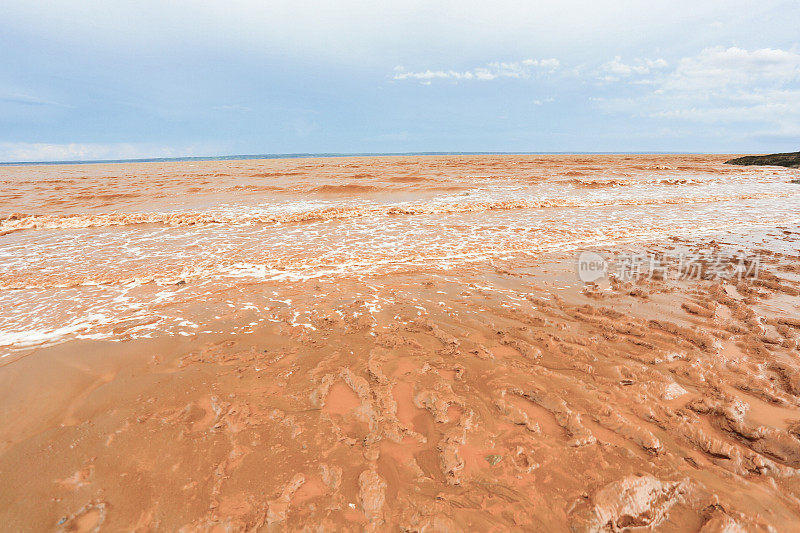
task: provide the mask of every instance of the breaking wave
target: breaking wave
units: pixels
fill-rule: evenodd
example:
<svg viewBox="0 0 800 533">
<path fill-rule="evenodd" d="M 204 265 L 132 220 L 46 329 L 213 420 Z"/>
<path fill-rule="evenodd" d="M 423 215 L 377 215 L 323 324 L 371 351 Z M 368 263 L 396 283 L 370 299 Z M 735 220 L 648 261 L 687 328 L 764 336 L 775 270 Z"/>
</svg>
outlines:
<svg viewBox="0 0 800 533">
<path fill-rule="evenodd" d="M 520 210 L 527 209 L 662 205 L 708 203 L 786 197 L 795 195 L 784 193 L 762 193 L 758 194 L 722 195 L 662 198 L 573 199 L 569 198 L 551 199 L 444 202 L 424 202 L 400 204 L 358 205 L 344 205 L 293 212 L 282 211 L 263 214 L 230 214 L 207 212 L 77 214 L 55 215 L 46 215 L 15 213 L 0 218 L 0 235 L 28 229 L 77 229 L 81 228 L 144 225 L 187 226 L 204 224 L 243 225 L 309 222 L 364 217 L 469 213 L 497 210 Z"/>
</svg>

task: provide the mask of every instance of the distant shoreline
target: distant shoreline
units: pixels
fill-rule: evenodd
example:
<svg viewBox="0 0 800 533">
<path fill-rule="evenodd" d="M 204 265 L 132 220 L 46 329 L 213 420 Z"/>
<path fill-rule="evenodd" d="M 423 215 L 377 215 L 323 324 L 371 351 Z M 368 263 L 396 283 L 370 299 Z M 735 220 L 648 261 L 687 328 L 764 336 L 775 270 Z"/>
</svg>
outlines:
<svg viewBox="0 0 800 533">
<path fill-rule="evenodd" d="M 324 158 L 414 156 L 474 155 L 745 155 L 743 154 L 714 154 L 702 152 L 661 152 L 657 151 L 643 152 L 575 152 L 571 151 L 559 152 L 510 152 L 490 151 L 468 152 L 448 151 L 440 152 L 370 152 L 348 153 L 300 153 L 209 156 L 176 157 L 160 158 L 109 159 L 103 160 L 69 160 L 0 162 L 0 166 L 62 165 L 101 164 L 134 163 L 163 162 L 217 161 L 238 160 L 287 159 Z"/>
</svg>

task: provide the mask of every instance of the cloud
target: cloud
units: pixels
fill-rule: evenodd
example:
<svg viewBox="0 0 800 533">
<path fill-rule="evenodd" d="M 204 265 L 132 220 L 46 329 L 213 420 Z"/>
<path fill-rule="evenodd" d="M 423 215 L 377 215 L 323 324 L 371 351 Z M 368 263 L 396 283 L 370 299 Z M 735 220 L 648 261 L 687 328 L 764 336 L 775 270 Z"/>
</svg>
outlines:
<svg viewBox="0 0 800 533">
<path fill-rule="evenodd" d="M 0 102 L 30 106 L 58 106 L 62 104 L 56 102 L 44 99 L 29 95 L 21 94 L 10 94 L 8 95 L 0 96 Z"/>
<path fill-rule="evenodd" d="M 552 58 L 547 59 L 542 59 L 538 60 L 532 59 L 526 59 L 522 61 L 522 65 L 529 67 L 536 67 L 552 72 L 559 68 L 560 64 L 559 60 Z"/>
<path fill-rule="evenodd" d="M 734 47 L 728 48 L 717 47 L 706 49 L 696 56 L 681 59 L 675 70 L 664 82 L 663 89 L 669 91 L 688 91 L 723 92 L 731 88 L 756 87 L 765 85 L 782 86 L 800 79 L 800 54 L 790 51 L 767 48 L 750 51 Z"/>
<path fill-rule="evenodd" d="M 651 71 L 664 69 L 669 65 L 665 59 L 645 60 L 639 59 L 631 63 L 624 63 L 619 55 L 612 60 L 607 62 L 600 66 L 598 76 L 602 81 L 610 82 L 617 81 L 637 75 L 642 75 L 649 74 Z"/>
<path fill-rule="evenodd" d="M 751 136 L 755 139 L 762 142 L 771 143 L 776 142 L 790 144 L 788 143 L 800 144 L 800 126 L 796 125 L 791 126 L 785 126 L 775 130 L 762 130 L 754 132 Z"/>
<path fill-rule="evenodd" d="M 492 62 L 483 67 L 479 67 L 464 71 L 448 70 L 407 71 L 403 66 L 395 66 L 393 80 L 405 80 L 412 79 L 427 82 L 438 79 L 444 79 L 456 81 L 470 81 L 474 80 L 483 81 L 489 81 L 502 78 L 525 79 L 542 74 L 549 74 L 555 72 L 560 66 L 559 60 L 552 58 L 546 59 L 527 59 L 517 62 Z"/>
<path fill-rule="evenodd" d="M 764 0 L 755 6 L 751 0 L 726 0 L 722 10 L 719 3 L 690 0 L 631 2 L 584 0 L 513 0 L 448 2 L 424 0 L 369 2 L 361 0 L 318 1 L 312 0 L 233 0 L 222 2 L 105 0 L 101 10 L 94 3 L 71 0 L 51 0 L 45 3 L 22 0 L 4 0 L 2 28 L 10 35 L 22 33 L 67 47 L 75 45 L 137 55 L 152 53 L 165 58 L 186 51 L 201 51 L 210 45 L 216 54 L 224 50 L 256 52 L 269 55 L 278 50 L 293 57 L 321 57 L 351 64 L 380 64 L 383 58 L 391 58 L 390 64 L 426 59 L 481 58 L 489 49 L 499 57 L 517 50 L 534 50 L 536 54 L 603 55 L 653 47 L 676 50 L 690 42 L 710 43 L 759 39 L 780 43 L 796 39 L 797 3 L 780 0 Z"/>
<path fill-rule="evenodd" d="M 594 98 L 595 105 L 608 113 L 625 113 L 667 121 L 681 121 L 714 125 L 738 123 L 746 124 L 747 128 L 766 139 L 770 131 L 781 132 L 781 136 L 793 135 L 800 121 L 800 54 L 787 50 L 767 48 L 750 50 L 734 47 L 711 47 L 703 50 L 696 55 L 681 58 L 672 71 L 650 72 L 651 76 L 645 80 L 651 85 L 644 93 L 624 98 Z M 626 72 L 623 67 L 614 66 L 620 74 Z M 629 75 L 643 72 L 632 70 Z"/>
<path fill-rule="evenodd" d="M 786 50 L 765 48 L 750 51 L 735 47 L 714 47 L 703 49 L 698 55 L 680 58 L 672 71 L 667 71 L 668 63 L 665 59 L 638 59 L 629 63 L 623 62 L 620 55 L 601 65 L 597 72 L 598 77 L 605 81 L 627 81 L 636 76 L 652 75 L 644 81 L 653 84 L 660 84 L 662 90 L 689 91 L 705 91 L 723 89 L 735 86 L 742 86 L 768 84 L 784 84 L 800 79 L 800 54 Z"/>
<path fill-rule="evenodd" d="M 772 121 L 785 122 L 788 117 L 800 117 L 800 90 L 794 91 L 757 90 L 752 93 L 735 93 L 725 96 L 719 95 L 717 106 L 713 101 L 704 107 L 698 103 L 690 107 L 683 107 L 677 106 L 673 108 L 650 113 L 651 117 L 688 120 L 713 123 L 728 122 L 749 122 Z"/>
<path fill-rule="evenodd" d="M 124 159 L 184 157 L 206 154 L 221 153 L 208 146 L 188 146 L 180 148 L 132 143 L 90 144 L 73 143 L 63 144 L 8 142 L 0 142 L 0 162 L 76 161 L 111 160 Z"/>
</svg>

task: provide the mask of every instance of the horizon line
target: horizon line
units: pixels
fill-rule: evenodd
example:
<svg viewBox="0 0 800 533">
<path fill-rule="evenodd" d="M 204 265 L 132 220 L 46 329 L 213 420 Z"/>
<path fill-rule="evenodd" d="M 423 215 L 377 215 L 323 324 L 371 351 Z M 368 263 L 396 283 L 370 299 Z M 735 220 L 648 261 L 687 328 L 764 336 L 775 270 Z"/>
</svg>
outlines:
<svg viewBox="0 0 800 533">
<path fill-rule="evenodd" d="M 238 154 L 232 155 L 164 157 L 118 159 L 74 160 L 20 161 L 0 161 L 0 166 L 61 165 L 138 163 L 163 162 L 211 161 L 289 159 L 323 158 L 368 157 L 416 156 L 473 155 L 754 155 L 749 153 L 725 152 L 642 151 L 641 151 L 422 151 L 418 152 L 325 152 L 291 153 Z"/>
</svg>

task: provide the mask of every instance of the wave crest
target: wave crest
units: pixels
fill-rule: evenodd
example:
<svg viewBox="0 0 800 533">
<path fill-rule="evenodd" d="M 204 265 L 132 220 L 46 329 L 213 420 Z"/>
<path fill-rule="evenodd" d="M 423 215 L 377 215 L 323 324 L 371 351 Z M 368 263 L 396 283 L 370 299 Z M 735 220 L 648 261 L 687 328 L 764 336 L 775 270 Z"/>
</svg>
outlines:
<svg viewBox="0 0 800 533">
<path fill-rule="evenodd" d="M 397 204 L 337 206 L 296 212 L 281 212 L 262 214 L 249 214 L 233 215 L 209 212 L 78 214 L 48 215 L 13 213 L 0 219 L 0 235 L 27 229 L 76 229 L 94 227 L 128 226 L 150 224 L 173 226 L 189 226 L 203 224 L 242 225 L 292 223 L 381 216 L 451 214 L 500 210 L 542 209 L 547 208 L 579 208 L 586 207 L 664 205 L 705 203 L 785 197 L 794 195 L 786 193 L 752 194 L 663 198 L 590 200 L 563 198 L 558 199 L 508 200 L 442 203 L 430 202 Z"/>
</svg>

